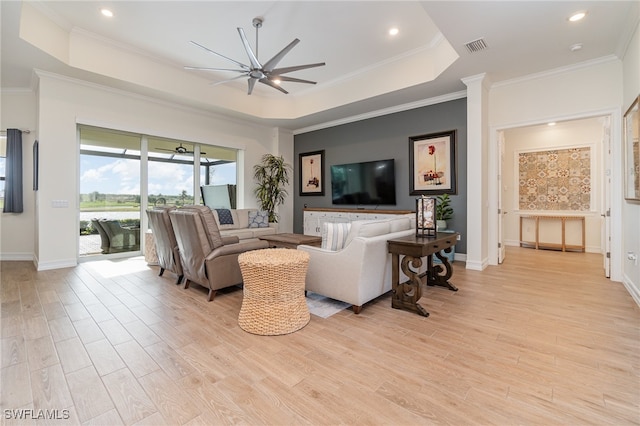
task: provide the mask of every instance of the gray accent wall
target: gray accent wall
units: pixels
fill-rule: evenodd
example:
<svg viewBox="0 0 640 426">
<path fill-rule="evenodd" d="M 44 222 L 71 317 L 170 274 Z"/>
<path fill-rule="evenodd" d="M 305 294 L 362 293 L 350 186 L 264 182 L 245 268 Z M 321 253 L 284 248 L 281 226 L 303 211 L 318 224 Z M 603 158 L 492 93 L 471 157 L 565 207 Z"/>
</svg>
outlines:
<svg viewBox="0 0 640 426">
<path fill-rule="evenodd" d="M 456 253 L 466 253 L 466 243 L 465 239 L 467 218 L 467 155 L 466 98 L 455 100 L 346 124 L 296 135 L 294 139 L 294 194 L 289 194 L 294 196 L 294 232 L 303 233 L 303 208 L 330 208 L 353 209 L 357 207 L 332 205 L 330 165 L 389 159 L 395 158 L 396 206 L 380 205 L 377 209 L 392 210 L 408 210 L 415 211 L 416 196 L 409 195 L 410 190 L 409 137 L 453 130 L 456 130 L 456 157 L 457 191 L 455 195 L 451 195 L 454 218 L 448 222 L 448 227 L 460 233 L 463 239 L 456 245 Z M 321 196 L 300 195 L 299 154 L 324 150 L 324 177 L 325 195 Z M 358 206 L 373 210 L 377 206 Z"/>
</svg>

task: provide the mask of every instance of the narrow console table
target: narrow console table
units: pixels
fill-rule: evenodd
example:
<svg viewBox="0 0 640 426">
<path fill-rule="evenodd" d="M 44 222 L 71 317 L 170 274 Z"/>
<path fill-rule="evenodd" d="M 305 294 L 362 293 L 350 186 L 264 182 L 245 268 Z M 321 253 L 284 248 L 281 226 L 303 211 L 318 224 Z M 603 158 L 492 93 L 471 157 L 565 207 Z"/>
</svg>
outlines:
<svg viewBox="0 0 640 426">
<path fill-rule="evenodd" d="M 392 307 L 396 309 L 408 309 L 428 318 L 429 314 L 418 302 L 422 296 L 422 278 L 426 276 L 426 285 L 431 286 L 443 286 L 453 291 L 459 290 L 449 280 L 454 272 L 448 258 L 442 252 L 449 253 L 457 241 L 458 233 L 438 233 L 433 237 L 420 237 L 413 235 L 391 240 L 388 240 L 388 252 L 392 254 Z M 427 271 L 423 274 L 419 273 L 423 257 L 427 257 Z M 410 279 L 403 283 L 399 282 L 401 269 Z M 440 260 L 441 264 L 433 264 L 433 255 Z M 401 263 L 399 259 L 400 255 L 404 255 Z"/>
<path fill-rule="evenodd" d="M 563 216 L 541 215 L 520 215 L 520 247 L 533 247 L 536 249 L 559 249 L 564 252 L 568 250 L 577 250 L 581 252 L 585 252 L 585 216 Z M 559 221 L 561 226 L 561 234 L 558 242 L 541 241 L 540 232 L 540 225 L 542 221 Z M 579 221 L 581 229 L 581 239 L 579 244 L 568 244 L 566 236 L 566 221 Z M 528 221 L 534 221 L 535 229 L 535 241 L 526 241 L 523 236 L 523 222 Z"/>
</svg>

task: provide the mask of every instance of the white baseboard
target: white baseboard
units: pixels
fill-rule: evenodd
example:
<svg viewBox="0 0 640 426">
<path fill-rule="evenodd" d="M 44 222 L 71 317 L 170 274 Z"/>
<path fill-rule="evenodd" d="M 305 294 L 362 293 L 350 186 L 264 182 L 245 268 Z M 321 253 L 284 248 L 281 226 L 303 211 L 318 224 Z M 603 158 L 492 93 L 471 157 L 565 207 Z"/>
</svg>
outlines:
<svg viewBox="0 0 640 426">
<path fill-rule="evenodd" d="M 77 259 L 73 258 L 75 259 L 61 260 L 49 262 L 39 262 L 35 261 L 34 263 L 37 271 L 51 270 L 65 268 L 74 267 L 78 265 Z"/>
<path fill-rule="evenodd" d="M 472 261 L 466 260 L 466 269 L 481 271 L 482 271 L 487 268 L 488 264 L 488 260 L 486 259 L 482 261 Z"/>
<path fill-rule="evenodd" d="M 3 261 L 33 261 L 34 257 L 32 253 L 0 253 L 0 260 Z"/>
<path fill-rule="evenodd" d="M 466 262 L 467 256 L 465 253 L 455 253 L 454 256 L 454 261 L 457 261 Z"/>
<path fill-rule="evenodd" d="M 590 253 L 602 254 L 601 249 L 599 246 L 586 246 L 585 248 L 585 252 Z M 521 245 L 519 240 L 505 240 L 504 243 L 507 246 L 513 246 L 517 247 Z"/>
<path fill-rule="evenodd" d="M 624 275 L 623 278 L 623 284 L 634 300 L 639 307 L 640 307 L 640 290 L 632 281 L 628 276 Z"/>
</svg>

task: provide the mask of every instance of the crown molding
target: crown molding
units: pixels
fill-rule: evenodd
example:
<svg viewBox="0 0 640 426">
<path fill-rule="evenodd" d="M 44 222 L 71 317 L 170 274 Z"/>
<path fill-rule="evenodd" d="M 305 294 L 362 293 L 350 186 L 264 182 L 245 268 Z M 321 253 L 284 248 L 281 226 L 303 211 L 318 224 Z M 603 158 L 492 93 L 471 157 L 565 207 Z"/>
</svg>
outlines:
<svg viewBox="0 0 640 426">
<path fill-rule="evenodd" d="M 492 89 L 536 80 L 557 75 L 564 74 L 578 70 L 588 68 L 597 65 L 620 61 L 618 57 L 614 55 L 608 55 L 606 56 L 564 67 L 557 68 L 516 78 L 493 83 L 491 86 Z"/>
<path fill-rule="evenodd" d="M 350 123 L 387 115 L 445 102 L 465 98 L 467 94 L 466 90 L 453 93 L 395 106 L 348 117 L 311 126 L 294 130 L 293 133 L 295 135 L 337 126 Z"/>
</svg>

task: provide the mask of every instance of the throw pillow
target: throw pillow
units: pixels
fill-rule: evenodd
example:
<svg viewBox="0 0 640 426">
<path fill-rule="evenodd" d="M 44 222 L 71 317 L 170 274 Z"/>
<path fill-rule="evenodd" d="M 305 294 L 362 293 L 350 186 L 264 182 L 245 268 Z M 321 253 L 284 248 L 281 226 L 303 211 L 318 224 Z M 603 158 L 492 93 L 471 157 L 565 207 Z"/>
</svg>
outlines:
<svg viewBox="0 0 640 426">
<path fill-rule="evenodd" d="M 327 222 L 323 224 L 321 248 L 328 249 L 334 251 L 341 250 L 344 246 L 351 227 L 351 223 L 331 222 Z"/>
<path fill-rule="evenodd" d="M 215 209 L 218 215 L 218 217 L 220 225 L 230 225 L 234 224 L 233 218 L 230 210 L 228 209 Z"/>
<path fill-rule="evenodd" d="M 268 212 L 264 211 L 251 210 L 253 211 L 249 211 L 248 216 L 249 224 L 249 228 L 265 228 L 269 227 L 269 219 Z"/>
</svg>

